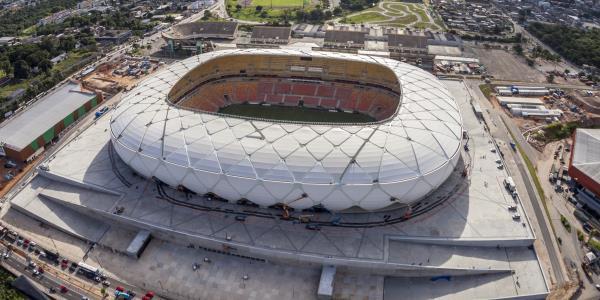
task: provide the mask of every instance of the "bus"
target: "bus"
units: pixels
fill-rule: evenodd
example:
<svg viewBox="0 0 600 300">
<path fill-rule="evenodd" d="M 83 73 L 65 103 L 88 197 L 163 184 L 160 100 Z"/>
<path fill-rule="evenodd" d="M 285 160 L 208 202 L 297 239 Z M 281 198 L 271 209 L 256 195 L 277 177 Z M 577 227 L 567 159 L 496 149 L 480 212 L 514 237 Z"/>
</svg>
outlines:
<svg viewBox="0 0 600 300">
<path fill-rule="evenodd" d="M 85 262 L 79 262 L 77 266 L 78 266 L 78 268 L 77 273 L 81 274 L 90 279 L 95 280 L 102 275 L 100 271 L 101 270 L 97 268 L 84 263 Z"/>
<path fill-rule="evenodd" d="M 78 265 L 79 268 L 92 273 L 99 273 L 99 269 L 97 268 L 84 263 L 85 262 L 79 262 Z"/>
</svg>

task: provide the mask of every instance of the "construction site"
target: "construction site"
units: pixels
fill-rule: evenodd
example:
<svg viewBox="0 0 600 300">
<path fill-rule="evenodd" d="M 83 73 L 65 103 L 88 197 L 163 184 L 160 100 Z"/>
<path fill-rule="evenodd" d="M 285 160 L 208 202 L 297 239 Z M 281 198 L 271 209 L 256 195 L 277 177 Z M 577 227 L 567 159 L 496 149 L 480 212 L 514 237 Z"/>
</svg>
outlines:
<svg viewBox="0 0 600 300">
<path fill-rule="evenodd" d="M 94 69 L 89 69 L 84 71 L 80 74 L 83 85 L 87 88 L 101 91 L 110 97 L 121 91 L 127 91 L 133 87 L 143 76 L 151 73 L 157 69 L 163 62 L 146 57 L 124 56 L 118 56 L 105 63 L 100 65 Z"/>
<path fill-rule="evenodd" d="M 592 99 L 596 97 L 593 93 L 573 90 L 566 90 L 541 86 L 517 86 L 513 85 L 499 86 L 483 85 L 482 90 L 489 90 L 489 99 L 494 106 L 501 108 L 504 113 L 510 117 L 530 144 L 539 151 L 543 151 L 546 144 L 552 141 L 567 137 L 564 131 L 575 124 L 590 125 L 597 123 L 598 119 L 597 111 L 593 111 Z"/>
</svg>

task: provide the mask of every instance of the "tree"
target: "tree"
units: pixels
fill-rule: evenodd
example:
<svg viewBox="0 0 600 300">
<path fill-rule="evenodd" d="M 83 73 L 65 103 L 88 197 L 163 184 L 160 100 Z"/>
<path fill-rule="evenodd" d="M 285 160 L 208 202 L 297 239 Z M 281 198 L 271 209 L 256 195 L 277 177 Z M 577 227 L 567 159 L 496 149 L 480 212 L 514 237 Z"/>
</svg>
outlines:
<svg viewBox="0 0 600 300">
<path fill-rule="evenodd" d="M 72 36 L 68 36 L 66 37 L 61 37 L 59 40 L 59 49 L 63 50 L 63 51 L 67 52 L 74 49 L 76 44 L 75 38 Z"/>
<path fill-rule="evenodd" d="M 593 29 L 585 30 L 573 27 L 563 25 L 538 23 L 534 22 L 527 26 L 527 30 L 541 41 L 553 49 L 568 60 L 580 65 L 585 64 L 591 65 L 596 67 L 600 67 L 600 29 Z"/>
<path fill-rule="evenodd" d="M 52 38 L 48 37 L 44 37 L 39 45 L 40 47 L 41 48 L 49 52 L 50 53 L 54 53 L 56 50 L 56 40 Z"/>
<path fill-rule="evenodd" d="M 13 74 L 15 78 L 24 79 L 30 78 L 29 77 L 31 72 L 31 68 L 27 62 L 23 60 L 18 60 L 14 65 L 14 69 Z"/>
<path fill-rule="evenodd" d="M 261 5 L 257 5 L 255 8 L 256 11 L 258 12 L 262 11 L 263 7 Z"/>
<path fill-rule="evenodd" d="M 521 44 L 516 44 L 513 48 L 513 49 L 517 55 L 523 55 L 523 48 Z"/>
<path fill-rule="evenodd" d="M 53 66 L 52 62 L 48 59 L 43 59 L 38 65 L 39 68 L 42 72 L 47 73 L 51 70 Z"/>
<path fill-rule="evenodd" d="M 570 72 L 570 70 L 569 69 L 565 69 L 564 72 L 564 73 L 568 75 Z"/>
<path fill-rule="evenodd" d="M 553 74 L 549 74 L 547 77 L 547 82 L 550 83 L 554 83 L 555 75 Z"/>
<path fill-rule="evenodd" d="M 261 11 L 260 16 L 262 18 L 267 18 L 268 16 L 268 15 L 267 11 Z"/>
<path fill-rule="evenodd" d="M 11 69 L 11 65 L 10 62 L 7 57 L 0 57 L 0 70 L 4 71 L 5 73 L 9 73 Z"/>
<path fill-rule="evenodd" d="M 240 4 L 236 4 L 235 8 L 236 6 L 236 12 L 239 12 L 241 10 L 242 6 Z"/>
<path fill-rule="evenodd" d="M 28 63 L 30 67 L 33 67 L 38 66 L 41 61 L 48 58 L 50 56 L 49 55 L 46 51 L 42 50 L 38 50 L 38 51 L 33 52 L 25 57 L 26 62 Z"/>
<path fill-rule="evenodd" d="M 284 9 L 282 13 L 282 14 L 281 18 L 285 26 L 289 25 L 289 22 L 291 18 L 292 13 L 291 12 L 289 9 Z"/>
<path fill-rule="evenodd" d="M 213 17 L 212 12 L 209 10 L 205 10 L 203 15 L 202 20 L 208 20 Z"/>
<path fill-rule="evenodd" d="M 172 15 L 168 15 L 165 19 L 165 21 L 171 23 L 175 21 L 175 19 Z"/>
<path fill-rule="evenodd" d="M 530 58 L 526 58 L 526 62 L 528 66 L 533 67 L 535 63 L 535 61 L 534 60 Z"/>
<path fill-rule="evenodd" d="M 342 10 L 340 7 L 335 7 L 333 10 L 333 15 L 337 16 L 341 15 L 343 11 Z"/>
<path fill-rule="evenodd" d="M 320 21 L 324 19 L 324 14 L 322 10 L 318 8 L 314 8 L 316 9 L 311 10 L 309 14 L 309 19 L 313 21 Z"/>
</svg>

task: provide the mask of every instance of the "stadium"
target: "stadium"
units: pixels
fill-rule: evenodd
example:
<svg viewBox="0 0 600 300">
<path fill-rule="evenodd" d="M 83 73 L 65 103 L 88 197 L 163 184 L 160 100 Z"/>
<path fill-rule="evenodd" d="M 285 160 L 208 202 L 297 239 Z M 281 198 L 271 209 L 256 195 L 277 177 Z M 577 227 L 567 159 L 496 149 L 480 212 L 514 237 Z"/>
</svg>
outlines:
<svg viewBox="0 0 600 300">
<path fill-rule="evenodd" d="M 317 52 L 286 49 L 238 49 L 206 53 L 173 64 L 142 82 L 125 96 L 113 114 L 110 123 L 112 145 L 121 159 L 141 176 L 154 179 L 175 188 L 226 199 L 231 202 L 248 201 L 263 207 L 283 205 L 298 209 L 320 206 L 332 211 L 341 211 L 355 207 L 367 210 L 379 210 L 395 204 L 407 206 L 425 197 L 445 182 L 459 161 L 462 132 L 462 123 L 457 103 L 443 85 L 432 75 L 416 67 L 386 58 L 350 54 Z"/>
</svg>

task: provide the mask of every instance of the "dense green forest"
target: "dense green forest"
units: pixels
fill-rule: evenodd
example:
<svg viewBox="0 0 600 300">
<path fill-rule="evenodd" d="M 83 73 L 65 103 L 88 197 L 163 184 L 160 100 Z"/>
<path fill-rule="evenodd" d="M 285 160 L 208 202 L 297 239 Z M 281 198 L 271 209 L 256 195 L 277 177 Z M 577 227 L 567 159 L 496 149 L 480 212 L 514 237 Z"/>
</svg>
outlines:
<svg viewBox="0 0 600 300">
<path fill-rule="evenodd" d="M 135 35 L 141 36 L 148 30 L 155 26 L 154 22 L 144 24 L 138 19 L 129 17 L 126 10 L 118 10 L 107 13 L 101 13 L 97 11 L 93 11 L 85 15 L 79 15 L 68 18 L 63 22 L 59 24 L 49 24 L 35 29 L 37 35 L 58 34 L 63 32 L 67 28 L 87 28 L 92 25 L 99 25 L 111 29 L 131 29 Z"/>
<path fill-rule="evenodd" d="M 78 0 L 43 0 L 38 2 L 38 4 L 34 6 L 28 6 L 18 10 L 14 11 L 7 10 L 0 13 L 0 36 L 17 36 L 20 32 L 29 27 L 36 24 L 41 19 L 55 12 L 68 8 L 74 8 L 78 2 Z"/>
<path fill-rule="evenodd" d="M 584 30 L 572 27 L 561 25 L 536 23 L 532 23 L 527 26 L 527 30 L 547 45 L 567 59 L 579 65 L 586 64 L 600 68 L 600 29 Z"/>
<path fill-rule="evenodd" d="M 95 39 L 89 37 L 81 38 L 74 36 L 66 36 L 58 38 L 44 37 L 39 44 L 24 44 L 8 47 L 0 47 L 0 70 L 8 74 L 12 73 L 15 79 L 27 79 L 33 75 L 32 70 L 36 68 L 43 72 L 49 72 L 53 66 L 50 59 L 62 53 L 74 50 L 78 39 L 81 44 L 95 45 Z"/>
</svg>

